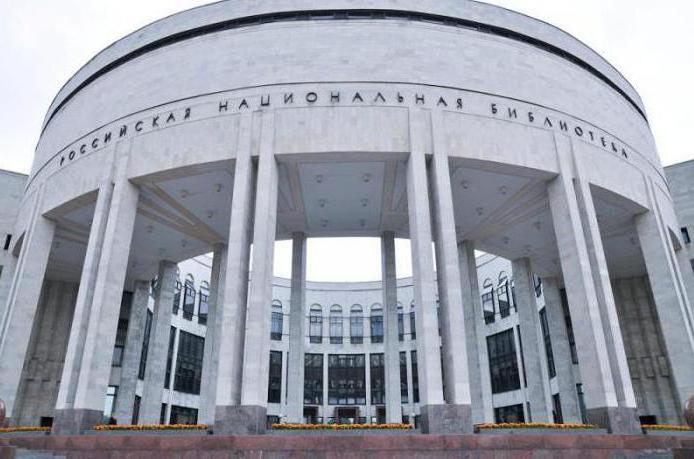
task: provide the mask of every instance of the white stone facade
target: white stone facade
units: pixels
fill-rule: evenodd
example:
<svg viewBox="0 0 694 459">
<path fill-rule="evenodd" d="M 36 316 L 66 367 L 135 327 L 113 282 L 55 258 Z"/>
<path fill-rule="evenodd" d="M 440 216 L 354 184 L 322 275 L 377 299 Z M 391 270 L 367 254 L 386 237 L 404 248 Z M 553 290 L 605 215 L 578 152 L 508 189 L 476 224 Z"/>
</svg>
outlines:
<svg viewBox="0 0 694 459">
<path fill-rule="evenodd" d="M 473 423 L 492 419 L 496 408 L 514 406 L 512 416 L 549 421 L 560 397 L 569 420 L 584 412 L 586 420 L 615 432 L 637 432 L 639 415 L 676 423 L 683 400 L 694 391 L 694 315 L 687 290 L 693 275 L 684 262 L 687 247 L 640 97 L 618 71 L 578 40 L 548 24 L 500 8 L 471 1 L 353 0 L 275 0 L 260 2 L 223 1 L 164 18 L 114 43 L 87 63 L 63 87 L 49 108 L 11 234 L 8 266 L 13 266 L 0 327 L 0 395 L 17 423 L 32 403 L 28 382 L 32 359 L 61 360 L 58 350 L 65 346 L 53 422 L 55 433 L 79 433 L 102 421 L 105 395 L 113 378 L 110 360 L 127 316 L 129 336 L 139 336 L 150 319 L 145 385 L 133 378 L 138 355 L 125 344 L 120 379 L 143 420 L 156 421 L 159 403 L 193 405 L 191 397 L 162 392 L 156 382 L 167 374 L 167 329 L 182 324 L 166 310 L 174 304 L 175 263 L 214 252 L 209 285 L 207 368 L 203 364 L 201 414 L 220 433 L 263 433 L 268 414 L 286 414 L 267 402 L 272 301 L 304 303 L 286 323 L 293 323 L 286 353 L 296 363 L 318 343 L 302 343 L 301 317 L 317 294 L 306 281 L 306 237 L 365 236 L 382 238 L 382 284 L 371 286 L 383 307 L 384 365 L 395 366 L 397 298 L 410 291 L 417 315 L 415 349 L 420 400 L 418 410 L 423 432 L 471 432 Z M 474 249 L 512 260 L 518 312 L 491 322 L 489 303 L 482 300 L 499 282 L 474 270 Z M 274 240 L 293 239 L 292 280 L 273 291 Z M 396 286 L 392 242 L 394 237 L 410 239 L 413 264 L 411 287 Z M 67 342 L 42 344 L 41 327 L 50 328 L 51 317 L 71 317 Z M 365 316 L 376 301 L 342 285 L 333 304 L 362 306 Z M 514 372 L 510 345 L 523 351 L 516 369 L 526 369 L 518 394 L 493 372 Z M 398 419 L 393 372 L 387 371 L 386 419 Z M 547 288 L 543 316 L 532 285 L 538 277 Z M 485 346 L 489 333 L 510 328 L 517 330 Z M 540 358 L 550 338 L 556 359 Z M 297 404 L 289 403 L 288 420 L 300 420 Z M 561 322 L 567 310 L 574 325 L 571 335 Z M 297 383 L 305 370 L 293 364 L 290 376 Z M 129 293 L 127 314 L 121 307 L 124 291 Z M 640 330 L 649 342 L 634 342 Z M 186 335 L 191 350 L 200 344 Z M 292 383 L 292 401 L 301 395 Z M 360 413 L 374 415 L 366 403 Z"/>
</svg>

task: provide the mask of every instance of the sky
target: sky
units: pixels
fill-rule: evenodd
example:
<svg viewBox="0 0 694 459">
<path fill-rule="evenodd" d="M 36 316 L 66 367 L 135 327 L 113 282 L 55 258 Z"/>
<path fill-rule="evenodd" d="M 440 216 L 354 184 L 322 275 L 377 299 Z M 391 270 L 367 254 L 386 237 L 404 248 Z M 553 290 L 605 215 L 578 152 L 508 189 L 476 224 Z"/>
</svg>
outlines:
<svg viewBox="0 0 694 459">
<path fill-rule="evenodd" d="M 0 168 L 28 174 L 45 112 L 60 87 L 90 58 L 117 39 L 157 19 L 185 9 L 209 3 L 205 0 L 0 0 L 0 102 Z M 584 42 L 608 60 L 631 82 L 643 99 L 663 164 L 668 165 L 694 158 L 694 147 L 690 139 L 694 93 L 690 90 L 694 79 L 694 36 L 691 32 L 694 22 L 694 2 L 687 0 L 510 0 L 491 0 L 490 3 L 518 11 L 558 26 Z M 308 278 L 315 280 L 367 280 L 380 278 L 380 243 L 374 239 L 336 241 L 310 240 L 308 248 L 309 263 Z M 289 255 L 292 249 L 285 242 L 277 245 L 276 274 L 287 276 L 290 269 Z M 409 252 L 406 241 L 397 241 L 398 276 L 410 275 Z"/>
</svg>

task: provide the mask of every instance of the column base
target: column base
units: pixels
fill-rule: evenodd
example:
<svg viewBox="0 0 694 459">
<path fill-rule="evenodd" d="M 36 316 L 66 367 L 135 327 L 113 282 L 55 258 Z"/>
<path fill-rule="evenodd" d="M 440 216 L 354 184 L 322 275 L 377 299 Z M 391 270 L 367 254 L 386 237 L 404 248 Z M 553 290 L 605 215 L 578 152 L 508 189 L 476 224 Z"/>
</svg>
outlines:
<svg viewBox="0 0 694 459">
<path fill-rule="evenodd" d="M 636 408 L 618 407 L 600 407 L 586 410 L 587 418 L 589 423 L 607 429 L 608 433 L 619 434 L 639 434 L 643 432 L 638 417 Z"/>
<path fill-rule="evenodd" d="M 251 435 L 264 434 L 266 431 L 267 417 L 267 408 L 259 406 L 216 406 L 215 411 L 214 434 L 239 435 Z"/>
<path fill-rule="evenodd" d="M 420 422 L 422 433 L 429 434 L 455 434 L 472 433 L 473 429 L 470 405 L 458 405 L 444 404 L 442 405 L 425 405 L 420 408 Z"/>
<path fill-rule="evenodd" d="M 99 410 L 83 409 L 56 409 L 52 430 L 53 435 L 76 435 L 81 434 L 99 424 L 103 423 L 103 412 Z"/>
</svg>

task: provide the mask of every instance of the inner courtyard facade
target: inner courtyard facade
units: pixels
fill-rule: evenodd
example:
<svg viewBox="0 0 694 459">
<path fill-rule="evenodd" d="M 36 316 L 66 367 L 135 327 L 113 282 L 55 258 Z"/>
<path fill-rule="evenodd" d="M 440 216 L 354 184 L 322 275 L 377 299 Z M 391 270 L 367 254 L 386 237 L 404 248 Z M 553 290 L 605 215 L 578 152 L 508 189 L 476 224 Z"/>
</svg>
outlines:
<svg viewBox="0 0 694 459">
<path fill-rule="evenodd" d="M 481 422 L 588 422 L 614 433 L 638 433 L 641 423 L 680 423 L 683 403 L 694 391 L 694 341 L 691 176 L 688 162 L 674 169 L 668 186 L 640 96 L 619 72 L 587 46 L 553 26 L 504 9 L 471 1 L 279 0 L 275 2 L 219 2 L 167 17 L 119 40 L 93 58 L 66 83 L 48 109 L 29 177 L 3 174 L 3 245 L 0 287 L 0 393 L 13 424 L 50 424 L 56 434 L 82 433 L 101 423 L 206 423 L 222 434 L 261 434 L 276 422 L 408 422 L 428 433 L 465 433 Z M 381 282 L 321 283 L 306 281 L 308 237 L 375 237 L 381 240 Z M 277 240 L 292 241 L 291 279 L 273 277 L 274 246 Z M 409 239 L 413 276 L 398 280 L 395 269 L 395 238 Z"/>
</svg>

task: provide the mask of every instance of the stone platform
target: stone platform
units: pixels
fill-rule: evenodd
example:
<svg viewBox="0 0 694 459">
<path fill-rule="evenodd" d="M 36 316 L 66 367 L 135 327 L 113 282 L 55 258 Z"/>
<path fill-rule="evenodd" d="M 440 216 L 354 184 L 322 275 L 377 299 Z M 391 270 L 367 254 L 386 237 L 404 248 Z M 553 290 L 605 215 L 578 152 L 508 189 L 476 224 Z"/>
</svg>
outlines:
<svg viewBox="0 0 694 459">
<path fill-rule="evenodd" d="M 327 434 L 320 437 L 300 435 L 288 436 L 267 435 L 261 436 L 184 436 L 178 437 L 138 434 L 126 436 L 99 435 L 79 436 L 22 436 L 0 438 L 0 459 L 21 459 L 35 453 L 52 453 L 59 457 L 76 458 L 144 458 L 148 459 L 163 458 L 245 458 L 439 458 L 505 458 L 522 459 L 559 457 L 563 459 L 582 458 L 694 458 L 694 440 L 676 436 L 618 435 L 422 435 L 368 435 L 338 436 Z"/>
</svg>

